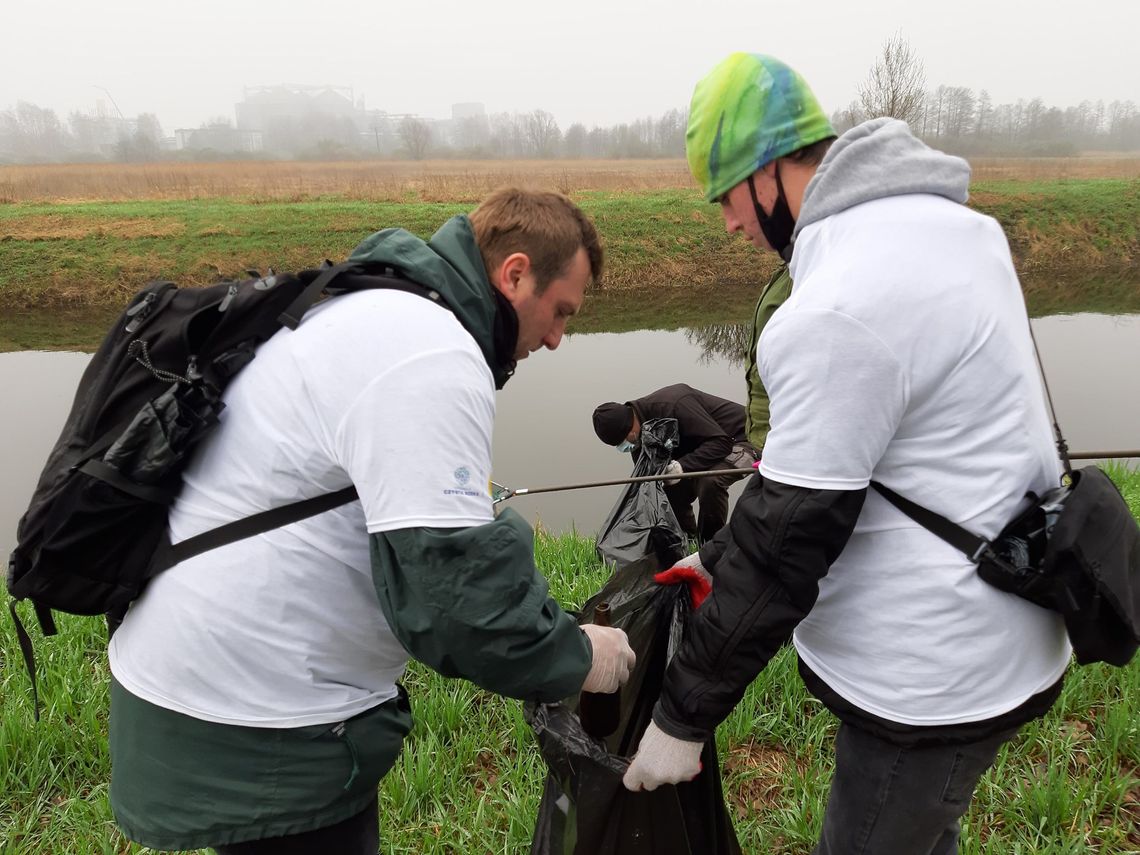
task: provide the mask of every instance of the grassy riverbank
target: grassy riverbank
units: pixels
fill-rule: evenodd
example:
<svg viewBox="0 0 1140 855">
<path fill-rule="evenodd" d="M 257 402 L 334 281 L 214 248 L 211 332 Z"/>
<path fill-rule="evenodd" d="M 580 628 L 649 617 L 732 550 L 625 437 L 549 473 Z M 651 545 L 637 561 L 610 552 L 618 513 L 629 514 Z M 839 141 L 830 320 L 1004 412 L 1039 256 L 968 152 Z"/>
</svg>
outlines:
<svg viewBox="0 0 1140 855">
<path fill-rule="evenodd" d="M 984 778 L 965 821 L 963 852 L 973 855 L 1104 853 L 1140 853 L 1140 663 L 1122 670 L 1097 666 L 1072 669 L 1061 699 L 1046 718 L 1025 727 Z M 118 835 L 107 804 L 106 708 L 108 676 L 100 621 L 73 618 L 62 621 L 60 637 L 38 641 L 44 719 L 33 726 L 29 693 L 14 633 L 6 620 L 0 633 L 2 709 L 0 732 L 0 854 L 143 853 Z M 463 682 L 448 680 L 415 666 L 407 678 L 417 724 L 381 791 L 384 853 L 522 853 L 528 850 L 545 772 L 518 703 L 491 696 Z M 787 650 L 765 670 L 717 733 L 727 802 L 744 851 L 807 855 L 818 832 L 831 771 L 829 755 L 836 721 L 803 689 Z M 570 608 L 583 602 L 605 579 L 588 540 L 573 536 L 538 536 L 539 563 L 550 580 L 552 593 Z M 1140 516 L 1140 470 L 1113 469 L 1134 513 Z"/>
<path fill-rule="evenodd" d="M 470 201 L 363 201 L 331 196 L 294 202 L 246 197 L 99 202 L 14 203 L 0 206 L 0 312 L 50 308 L 80 310 L 121 305 L 147 280 L 164 277 L 186 284 L 202 284 L 254 270 L 312 267 L 324 258 L 343 258 L 368 232 L 398 224 L 426 237 L 451 215 L 471 209 Z M 606 292 L 658 292 L 681 288 L 698 291 L 733 286 L 752 286 L 774 266 L 771 255 L 757 253 L 738 237 L 726 235 L 717 208 L 704 203 L 693 189 L 579 191 L 573 195 L 596 221 L 607 246 Z M 1083 278 L 1111 279 L 1116 273 L 1134 271 L 1140 243 L 1140 179 L 977 183 L 971 204 L 998 219 L 1006 229 L 1028 292 L 1033 297 L 1035 275 L 1045 271 L 1079 285 Z"/>
</svg>

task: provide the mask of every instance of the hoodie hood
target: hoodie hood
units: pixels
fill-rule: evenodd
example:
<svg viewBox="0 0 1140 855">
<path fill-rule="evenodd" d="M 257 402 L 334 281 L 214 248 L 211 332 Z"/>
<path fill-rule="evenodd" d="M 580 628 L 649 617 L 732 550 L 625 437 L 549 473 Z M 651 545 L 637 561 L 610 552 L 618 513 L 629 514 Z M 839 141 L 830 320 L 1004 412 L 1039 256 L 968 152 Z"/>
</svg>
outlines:
<svg viewBox="0 0 1140 855">
<path fill-rule="evenodd" d="M 506 299 L 496 299 L 497 292 L 489 281 L 469 218 L 465 215 L 458 215 L 445 222 L 427 242 L 403 229 L 385 229 L 371 235 L 359 244 L 349 257 L 350 262 L 385 265 L 397 269 L 410 279 L 437 290 L 446 304 L 476 341 L 494 376 L 496 387 L 501 389 L 514 370 L 513 352 L 517 335 L 517 318 L 501 318 L 500 313 L 514 313 Z M 503 328 L 511 329 L 513 320 L 514 335 L 510 341 L 504 341 Z"/>
<path fill-rule="evenodd" d="M 843 134 L 834 142 L 806 187 L 800 213 L 793 235 L 793 240 L 804 227 L 862 203 L 891 196 L 914 194 L 939 195 L 959 203 L 966 203 L 971 169 L 965 160 L 932 149 L 913 135 L 904 121 L 888 118 L 879 118 L 862 123 Z"/>
</svg>

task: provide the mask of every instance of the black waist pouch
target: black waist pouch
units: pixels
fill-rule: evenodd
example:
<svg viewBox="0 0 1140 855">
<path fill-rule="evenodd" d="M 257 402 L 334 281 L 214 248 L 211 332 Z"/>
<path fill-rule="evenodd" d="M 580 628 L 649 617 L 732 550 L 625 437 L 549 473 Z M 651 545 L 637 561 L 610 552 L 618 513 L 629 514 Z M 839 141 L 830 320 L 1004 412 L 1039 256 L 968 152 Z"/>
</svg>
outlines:
<svg viewBox="0 0 1140 855">
<path fill-rule="evenodd" d="M 1140 645 L 1140 527 L 1115 484 L 1097 467 L 1087 467 L 1070 472 L 1071 483 L 1047 492 L 989 542 L 876 482 L 871 483 L 885 498 L 918 523 L 956 547 L 977 563 L 979 575 L 989 584 L 1061 614 L 1079 664 L 1103 661 L 1119 667 L 1128 664 Z"/>
<path fill-rule="evenodd" d="M 1062 614 L 1076 657 L 1081 664 L 1102 661 L 1118 666 L 1128 664 L 1140 644 L 1140 528 L 1116 486 L 1098 467 L 1088 467 L 1071 472 L 1072 484 L 1052 490 L 1006 527 L 981 555 L 977 572 L 990 584 Z"/>
</svg>

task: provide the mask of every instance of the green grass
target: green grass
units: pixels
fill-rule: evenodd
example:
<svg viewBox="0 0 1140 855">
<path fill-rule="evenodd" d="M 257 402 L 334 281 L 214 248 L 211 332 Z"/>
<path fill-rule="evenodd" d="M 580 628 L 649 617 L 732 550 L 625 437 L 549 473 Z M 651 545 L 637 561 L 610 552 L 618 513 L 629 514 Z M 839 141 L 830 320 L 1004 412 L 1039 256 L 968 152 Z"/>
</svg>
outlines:
<svg viewBox="0 0 1140 855">
<path fill-rule="evenodd" d="M 982 779 L 965 821 L 963 852 L 973 855 L 1092 853 L 1140 853 L 1140 662 L 1123 669 L 1095 666 L 1072 669 L 1059 702 L 1044 719 L 1027 725 Z M 30 696 L 15 637 L 8 620 L 1 631 L 3 712 L 0 718 L 0 851 L 3 855 L 146 852 L 123 839 L 114 825 L 107 800 L 109 769 L 106 747 L 108 676 L 101 623 L 96 619 L 63 618 L 59 637 L 37 642 L 44 720 L 33 725 Z M 526 853 L 546 771 L 517 704 L 413 665 L 406 679 L 417 723 L 394 769 L 384 780 L 380 796 L 385 853 Z M 744 852 L 809 853 L 819 829 L 832 767 L 831 747 L 836 721 L 802 687 L 791 650 L 785 650 L 770 663 L 717 733 L 727 800 Z M 536 553 L 556 597 L 570 608 L 581 604 L 605 579 L 589 540 L 571 533 L 555 537 L 540 533 Z M 1109 467 L 1134 512 L 1140 518 L 1140 470 Z"/>
<path fill-rule="evenodd" d="M 972 204 L 999 221 L 1005 230 L 1021 273 L 1062 268 L 1076 271 L 1097 269 L 1110 259 L 1134 265 L 1140 234 L 1140 181 L 1102 179 L 1098 180 L 1031 182 L 981 182 L 971 187 Z"/>
<path fill-rule="evenodd" d="M 426 237 L 449 217 L 472 207 L 466 203 L 352 201 L 330 197 L 301 202 L 263 201 L 237 198 L 172 201 L 23 203 L 0 205 L 0 310 L 7 312 L 44 307 L 119 306 L 149 279 L 168 278 L 184 284 L 202 284 L 270 267 L 284 271 L 314 266 L 325 258 L 342 259 L 367 233 L 396 224 Z M 607 280 L 609 289 L 670 289 L 730 285 L 755 285 L 774 265 L 774 255 L 757 253 L 738 236 L 727 235 L 717 208 L 704 202 L 694 189 L 579 193 L 576 199 L 596 221 L 607 249 Z M 1106 180 L 988 183 L 976 187 L 972 205 L 998 218 L 1009 233 L 1020 272 L 1063 271 L 1080 274 L 1077 286 L 1087 273 L 1132 270 L 1139 245 L 1140 180 Z"/>
</svg>

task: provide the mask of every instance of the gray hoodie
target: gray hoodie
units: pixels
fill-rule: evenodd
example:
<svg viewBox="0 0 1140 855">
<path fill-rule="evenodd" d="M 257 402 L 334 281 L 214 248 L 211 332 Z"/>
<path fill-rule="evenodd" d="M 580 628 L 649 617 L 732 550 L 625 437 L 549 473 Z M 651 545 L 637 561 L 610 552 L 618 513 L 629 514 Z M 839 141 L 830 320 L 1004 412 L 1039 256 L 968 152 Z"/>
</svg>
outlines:
<svg viewBox="0 0 1140 855">
<path fill-rule="evenodd" d="M 889 118 L 878 118 L 861 123 L 839 137 L 831 147 L 806 187 L 800 213 L 793 234 L 793 241 L 804 227 L 862 203 L 891 196 L 913 194 L 937 194 L 959 203 L 967 201 L 970 168 L 966 160 L 931 149 L 911 133 L 905 122 Z"/>
</svg>

